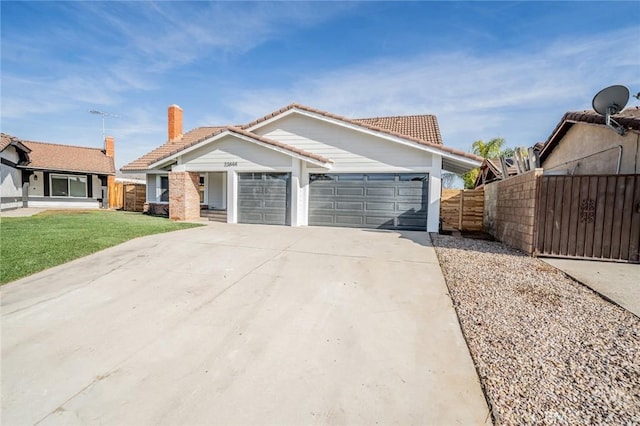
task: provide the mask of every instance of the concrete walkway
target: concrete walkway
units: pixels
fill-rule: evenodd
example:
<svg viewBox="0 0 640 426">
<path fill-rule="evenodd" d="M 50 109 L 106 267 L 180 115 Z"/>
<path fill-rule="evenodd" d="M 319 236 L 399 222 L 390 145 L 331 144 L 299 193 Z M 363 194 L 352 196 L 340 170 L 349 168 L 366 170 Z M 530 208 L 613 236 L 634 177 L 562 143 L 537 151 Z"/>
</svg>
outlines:
<svg viewBox="0 0 640 426">
<path fill-rule="evenodd" d="M 0 211 L 0 217 L 29 217 L 47 210 L 47 209 L 43 208 L 25 207 L 27 208 L 22 208 L 7 210 Z"/>
<path fill-rule="evenodd" d="M 246 424 L 347 424 L 351 425 L 400 424 L 490 424 L 487 406 L 428 235 L 420 232 L 393 232 L 323 228 L 212 224 L 204 227 L 141 238 L 6 285 L 2 287 L 2 424 L 138 424 Z"/>
<path fill-rule="evenodd" d="M 576 280 L 586 285 L 595 291 L 605 296 L 617 304 L 640 317 L 640 265 L 635 264 L 554 258 L 539 258 L 547 263 L 561 270 Z"/>
</svg>

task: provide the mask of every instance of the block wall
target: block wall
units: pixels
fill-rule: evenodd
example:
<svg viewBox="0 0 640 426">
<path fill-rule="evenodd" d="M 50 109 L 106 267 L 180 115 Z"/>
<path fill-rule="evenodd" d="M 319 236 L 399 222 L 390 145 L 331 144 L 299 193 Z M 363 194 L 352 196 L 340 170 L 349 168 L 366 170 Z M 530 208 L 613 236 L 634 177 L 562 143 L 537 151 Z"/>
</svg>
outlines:
<svg viewBox="0 0 640 426">
<path fill-rule="evenodd" d="M 512 177 L 505 180 L 491 183 L 484 187 L 484 209 L 483 228 L 497 239 L 512 247 L 519 249 L 529 254 L 533 253 L 535 228 L 535 215 L 538 177 L 542 175 L 542 169 L 536 169 L 521 175 Z"/>
</svg>

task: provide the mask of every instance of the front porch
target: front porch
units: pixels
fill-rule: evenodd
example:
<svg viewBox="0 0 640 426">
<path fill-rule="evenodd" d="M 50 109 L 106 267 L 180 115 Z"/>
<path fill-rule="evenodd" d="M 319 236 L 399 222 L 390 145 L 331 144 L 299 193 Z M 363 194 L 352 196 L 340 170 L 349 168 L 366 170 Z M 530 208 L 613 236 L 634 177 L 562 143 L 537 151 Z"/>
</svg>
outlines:
<svg viewBox="0 0 640 426">
<path fill-rule="evenodd" d="M 169 217 L 174 220 L 191 220 L 203 217 L 222 222 L 227 222 L 228 188 L 227 171 L 218 171 L 216 172 L 168 172 L 164 174 L 158 173 L 147 177 L 147 201 L 144 211 L 149 214 Z"/>
</svg>

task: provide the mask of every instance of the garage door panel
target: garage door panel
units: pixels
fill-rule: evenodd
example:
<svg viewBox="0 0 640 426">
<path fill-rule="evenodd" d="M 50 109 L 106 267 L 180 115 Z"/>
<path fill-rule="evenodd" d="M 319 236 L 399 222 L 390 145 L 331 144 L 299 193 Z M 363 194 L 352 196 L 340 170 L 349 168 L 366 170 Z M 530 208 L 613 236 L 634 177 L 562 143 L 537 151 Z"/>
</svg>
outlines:
<svg viewBox="0 0 640 426">
<path fill-rule="evenodd" d="M 365 216 L 365 223 L 368 225 L 378 227 L 394 227 L 394 216 Z"/>
<path fill-rule="evenodd" d="M 413 188 L 409 187 L 410 188 L 398 188 L 398 196 L 405 197 L 409 196 L 410 197 L 414 197 L 418 198 L 422 196 L 422 189 L 421 187 L 417 187 Z"/>
<path fill-rule="evenodd" d="M 335 223 L 335 217 L 331 214 L 327 214 L 325 215 L 321 214 L 317 214 L 314 216 L 314 220 L 315 224 L 322 225 L 330 225 Z"/>
<path fill-rule="evenodd" d="M 310 209 L 317 210 L 327 209 L 328 210 L 333 210 L 335 209 L 335 205 L 333 201 L 329 201 L 324 200 L 320 201 L 310 201 L 309 203 Z"/>
<path fill-rule="evenodd" d="M 339 201 L 337 202 L 336 203 L 336 210 L 355 210 L 360 211 L 364 209 L 364 203 L 360 202 L 347 202 Z"/>
<path fill-rule="evenodd" d="M 268 208 L 285 209 L 286 207 L 286 200 L 265 200 L 263 206 L 263 207 Z"/>
<path fill-rule="evenodd" d="M 393 212 L 396 208 L 396 204 L 393 202 L 388 202 L 384 203 L 378 202 L 367 202 L 366 205 L 366 210 L 369 211 L 389 211 Z"/>
<path fill-rule="evenodd" d="M 309 209 L 309 225 L 321 225 L 391 229 L 412 229 L 425 230 L 427 218 L 428 178 L 427 174 L 385 174 L 330 174 L 310 176 Z"/>
<path fill-rule="evenodd" d="M 287 191 L 287 187 L 281 186 L 283 187 L 265 187 L 263 190 L 265 194 L 270 195 L 280 196 L 281 195 L 286 195 Z"/>
<path fill-rule="evenodd" d="M 336 190 L 336 195 L 341 196 L 363 196 L 364 194 L 364 188 L 358 187 L 337 187 Z"/>
<path fill-rule="evenodd" d="M 388 188 L 382 187 L 378 188 L 374 187 L 369 187 L 367 188 L 366 189 L 366 196 L 369 197 L 383 197 L 388 198 L 393 197 L 395 196 L 396 188 L 394 187 L 386 187 Z"/>
<path fill-rule="evenodd" d="M 360 226 L 364 224 L 364 220 L 363 216 L 356 216 L 340 215 L 336 215 L 335 218 L 335 223 L 337 224 L 352 225 L 360 225 Z"/>
<path fill-rule="evenodd" d="M 318 196 L 322 196 L 333 197 L 335 194 L 335 189 L 337 188 L 326 186 L 319 186 L 323 184 L 323 182 L 319 182 L 317 186 L 314 189 L 316 195 Z"/>
<path fill-rule="evenodd" d="M 397 208 L 402 211 L 421 211 L 423 207 L 424 206 L 420 203 L 413 203 L 399 202 Z"/>
<path fill-rule="evenodd" d="M 263 201 L 261 200 L 239 200 L 239 207 L 243 208 L 259 208 L 263 207 Z"/>
</svg>

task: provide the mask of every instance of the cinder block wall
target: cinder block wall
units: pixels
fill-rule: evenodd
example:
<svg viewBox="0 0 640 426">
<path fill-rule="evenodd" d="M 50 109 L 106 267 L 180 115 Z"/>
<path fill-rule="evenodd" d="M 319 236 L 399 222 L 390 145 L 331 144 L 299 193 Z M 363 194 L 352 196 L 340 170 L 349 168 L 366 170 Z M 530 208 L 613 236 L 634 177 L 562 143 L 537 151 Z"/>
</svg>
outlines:
<svg viewBox="0 0 640 426">
<path fill-rule="evenodd" d="M 534 248 L 535 207 L 538 177 L 542 175 L 543 169 L 535 169 L 527 173 L 504 180 L 488 184 L 484 188 L 484 209 L 483 228 L 497 239 L 512 247 L 519 249 L 532 255 Z"/>
</svg>

